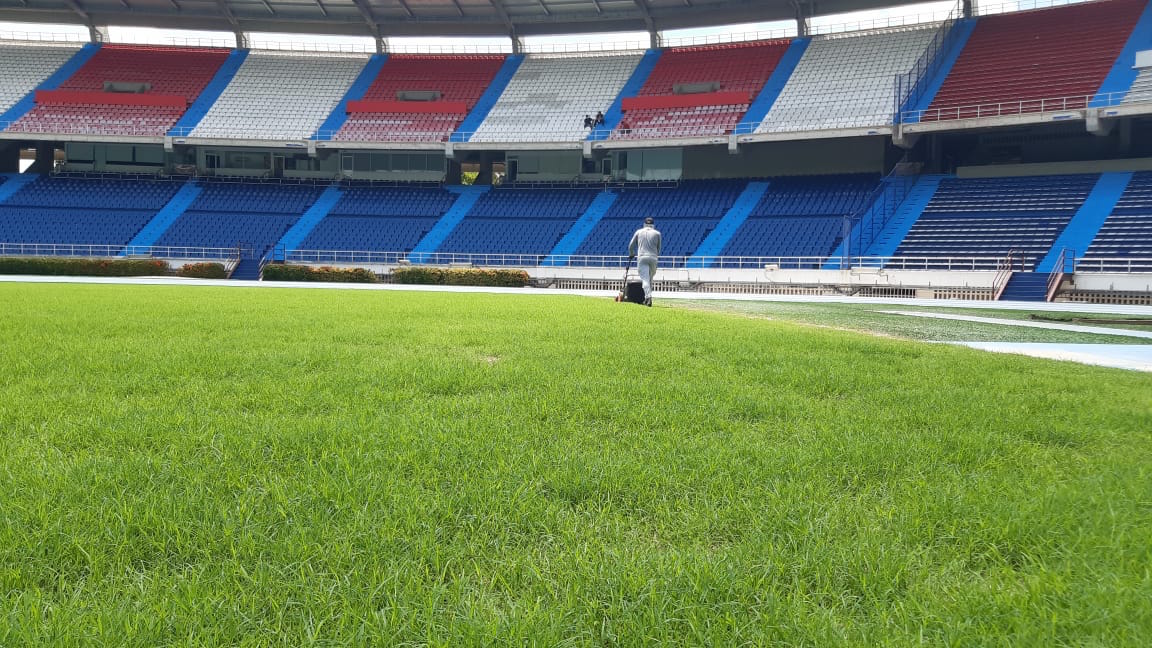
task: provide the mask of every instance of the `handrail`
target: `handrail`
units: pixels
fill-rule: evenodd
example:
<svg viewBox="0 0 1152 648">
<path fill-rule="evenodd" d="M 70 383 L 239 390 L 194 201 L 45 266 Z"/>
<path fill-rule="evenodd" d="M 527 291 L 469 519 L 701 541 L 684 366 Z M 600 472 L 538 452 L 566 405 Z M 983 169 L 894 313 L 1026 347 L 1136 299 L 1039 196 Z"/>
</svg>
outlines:
<svg viewBox="0 0 1152 648">
<path fill-rule="evenodd" d="M 925 83 L 936 75 L 943 63 L 940 53 L 950 46 L 955 32 L 954 27 L 963 16 L 963 3 L 957 0 L 934 34 L 932 39 L 908 71 L 896 75 L 894 79 L 893 111 L 895 123 L 899 123 L 904 106 L 921 98 L 926 91 Z"/>
<path fill-rule="evenodd" d="M 1088 257 L 1083 257 L 1072 260 L 1072 272 L 1077 274 L 1094 272 L 1105 273 L 1122 273 L 1126 274 L 1141 273 L 1152 273 L 1152 257 L 1113 258 L 1103 257 L 1094 258 Z"/>
<path fill-rule="evenodd" d="M 1069 271 L 1068 266 L 1070 262 L 1074 269 L 1075 261 L 1075 253 L 1073 249 L 1069 248 L 1063 248 L 1060 253 L 1053 268 L 1050 272 L 1047 280 L 1046 301 L 1052 302 L 1065 276 Z"/>
<path fill-rule="evenodd" d="M 853 250 L 860 252 L 866 251 L 890 220 L 899 206 L 907 197 L 915 183 L 915 173 L 908 173 L 908 154 L 900 160 L 870 193 L 857 210 L 846 218 L 843 250 L 846 258 L 851 256 Z M 874 210 L 877 204 L 881 206 L 883 218 L 878 222 L 875 217 L 870 222 L 867 233 L 860 225 L 866 215 Z"/>
<path fill-rule="evenodd" d="M 993 281 L 993 300 L 999 300 L 1016 269 L 1016 257 L 1020 256 L 1020 266 L 1022 271 L 1024 264 L 1024 256 L 1017 250 L 1013 249 L 1008 252 L 1006 256 L 1001 258 L 1000 262 L 997 267 L 997 271 Z"/>
</svg>

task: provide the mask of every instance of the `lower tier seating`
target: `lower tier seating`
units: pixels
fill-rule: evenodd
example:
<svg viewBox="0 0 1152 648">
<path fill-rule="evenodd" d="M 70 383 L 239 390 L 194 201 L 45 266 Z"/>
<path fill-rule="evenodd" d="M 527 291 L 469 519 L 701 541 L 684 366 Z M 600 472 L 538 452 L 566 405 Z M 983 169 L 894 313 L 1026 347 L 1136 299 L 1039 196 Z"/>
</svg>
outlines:
<svg viewBox="0 0 1152 648">
<path fill-rule="evenodd" d="M 952 178 L 943 180 L 935 194 L 896 251 L 896 256 L 917 257 L 982 258 L 981 268 L 993 268 L 1011 252 L 1023 257 L 1025 269 L 1031 269 L 1042 259 L 1089 194 L 1100 176 L 1093 174 L 1080 175 L 970 179 Z"/>
<path fill-rule="evenodd" d="M 1083 255 L 1086 260 L 1083 267 L 1089 270 L 1108 270 L 1152 272 L 1152 172 L 1141 172 L 1135 174 L 1110 214 Z"/>
<path fill-rule="evenodd" d="M 300 250 L 317 251 L 337 251 L 322 258 L 335 262 L 351 260 L 355 256 L 347 252 L 410 252 L 454 203 L 457 197 L 441 188 L 395 188 L 361 187 L 346 190 L 340 200 L 300 245 Z"/>
<path fill-rule="evenodd" d="M 587 209 L 600 190 L 583 188 L 554 190 L 532 189 L 496 189 L 483 196 L 436 251 L 443 253 L 468 253 L 546 256 Z"/>
<path fill-rule="evenodd" d="M 0 243 L 43 244 L 94 246 L 109 246 L 105 249 L 78 248 L 71 251 L 55 247 L 28 253 L 90 256 L 117 253 L 116 247 L 126 245 L 179 190 L 181 183 L 172 181 L 77 179 L 44 177 L 22 188 L 0 205 Z"/>
</svg>

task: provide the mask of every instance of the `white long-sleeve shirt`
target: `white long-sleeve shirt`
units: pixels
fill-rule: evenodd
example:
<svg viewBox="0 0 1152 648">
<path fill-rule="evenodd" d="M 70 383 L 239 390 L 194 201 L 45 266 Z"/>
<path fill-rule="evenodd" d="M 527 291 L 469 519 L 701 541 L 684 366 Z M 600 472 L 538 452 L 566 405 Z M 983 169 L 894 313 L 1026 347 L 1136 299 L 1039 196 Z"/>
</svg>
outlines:
<svg viewBox="0 0 1152 648">
<path fill-rule="evenodd" d="M 656 257 L 660 255 L 662 244 L 662 237 L 660 232 L 650 225 L 646 225 L 635 232 L 629 244 L 629 255 L 639 257 L 651 256 Z"/>
</svg>

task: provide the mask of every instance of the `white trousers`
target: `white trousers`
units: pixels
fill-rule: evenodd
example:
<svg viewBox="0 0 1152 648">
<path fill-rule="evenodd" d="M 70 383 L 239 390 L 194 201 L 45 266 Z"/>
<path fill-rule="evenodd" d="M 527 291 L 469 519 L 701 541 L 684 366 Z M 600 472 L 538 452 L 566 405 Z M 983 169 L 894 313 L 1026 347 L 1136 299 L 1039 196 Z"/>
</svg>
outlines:
<svg viewBox="0 0 1152 648">
<path fill-rule="evenodd" d="M 638 265 L 637 267 L 639 275 L 641 279 L 645 297 L 646 300 L 651 299 L 652 289 L 652 281 L 656 272 L 658 257 L 654 256 L 640 256 L 637 260 Z"/>
</svg>

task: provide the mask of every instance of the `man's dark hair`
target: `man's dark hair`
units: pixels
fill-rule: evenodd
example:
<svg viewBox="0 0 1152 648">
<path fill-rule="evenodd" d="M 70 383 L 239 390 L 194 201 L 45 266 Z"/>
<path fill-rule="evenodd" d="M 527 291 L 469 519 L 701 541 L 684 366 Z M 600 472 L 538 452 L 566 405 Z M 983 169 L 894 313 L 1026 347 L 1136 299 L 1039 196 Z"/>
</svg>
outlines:
<svg viewBox="0 0 1152 648">
<path fill-rule="evenodd" d="M 651 217 L 646 217 L 644 220 L 644 224 L 654 224 L 654 219 Z"/>
</svg>

